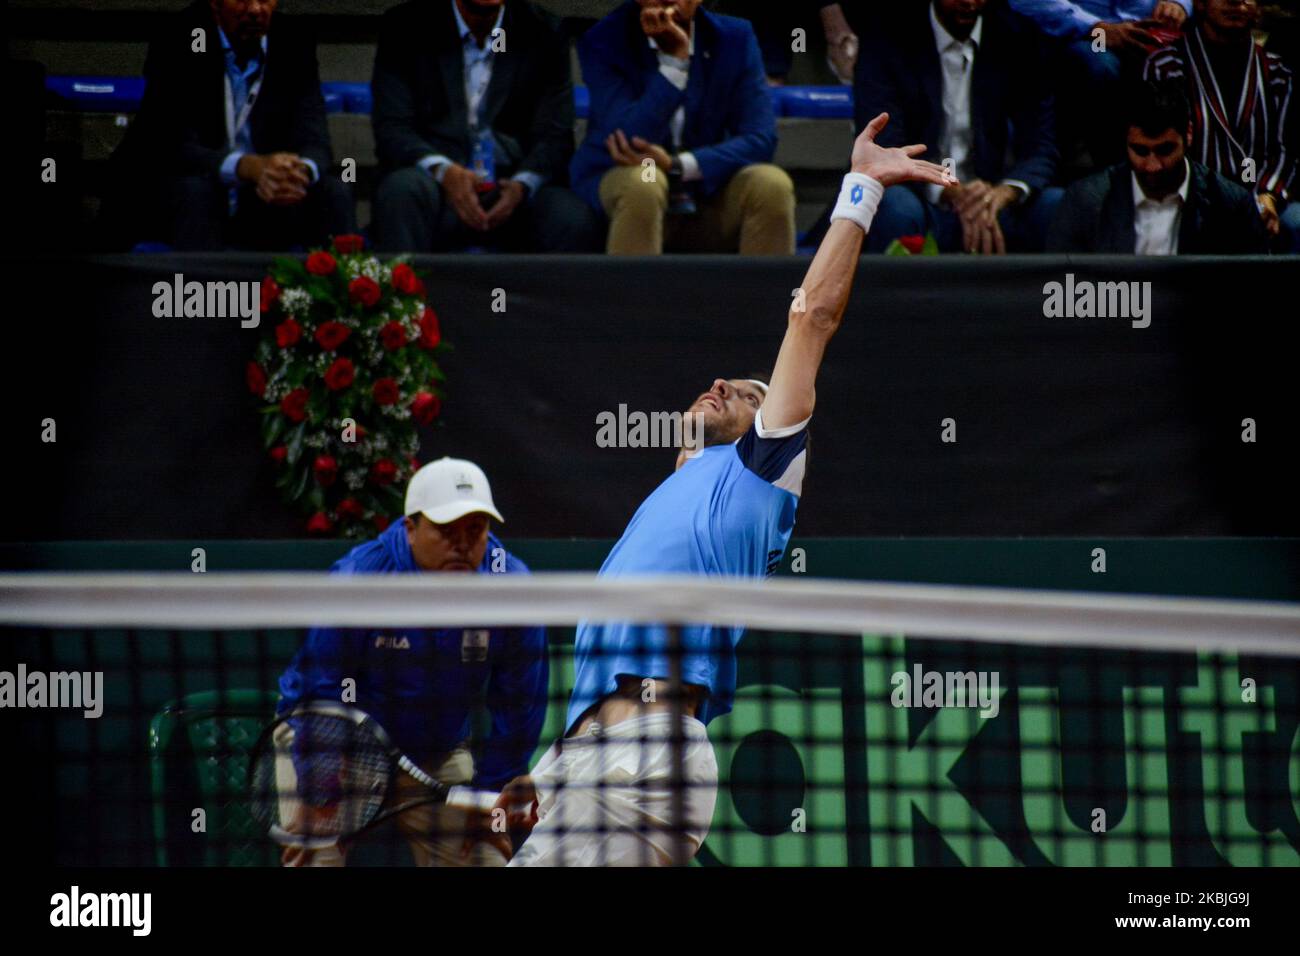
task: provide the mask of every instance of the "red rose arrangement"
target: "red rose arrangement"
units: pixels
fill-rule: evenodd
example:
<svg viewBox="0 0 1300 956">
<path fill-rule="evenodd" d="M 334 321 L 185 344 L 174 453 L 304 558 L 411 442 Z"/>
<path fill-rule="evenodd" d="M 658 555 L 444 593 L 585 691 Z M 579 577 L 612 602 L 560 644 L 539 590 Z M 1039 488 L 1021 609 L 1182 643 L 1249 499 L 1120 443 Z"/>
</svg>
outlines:
<svg viewBox="0 0 1300 956">
<path fill-rule="evenodd" d="M 247 388 L 261 402 L 262 439 L 283 496 L 303 514 L 305 530 L 312 534 L 364 537 L 383 530 L 402 511 L 404 486 L 417 466 L 418 428 L 436 423 L 442 409 L 442 376 L 436 357 L 444 349 L 437 315 L 427 303 L 424 282 L 407 262 L 384 263 L 365 252 L 362 236 L 335 236 L 329 248 L 314 250 L 304 259 L 276 258 L 262 284 L 263 337 L 244 371 Z"/>
</svg>

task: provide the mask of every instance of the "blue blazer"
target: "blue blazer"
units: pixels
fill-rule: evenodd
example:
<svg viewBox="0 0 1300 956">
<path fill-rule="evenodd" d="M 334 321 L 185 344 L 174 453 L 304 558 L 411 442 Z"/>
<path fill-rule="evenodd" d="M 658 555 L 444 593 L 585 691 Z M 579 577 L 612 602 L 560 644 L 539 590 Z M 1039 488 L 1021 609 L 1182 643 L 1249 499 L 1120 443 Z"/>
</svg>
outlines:
<svg viewBox="0 0 1300 956">
<path fill-rule="evenodd" d="M 1021 180 L 1036 192 L 1053 182 L 1059 157 L 1055 134 L 1055 114 L 1045 47 L 1032 32 L 1032 24 L 1006 10 L 1002 3 L 992 3 L 985 9 L 981 48 L 977 51 L 972 78 L 973 166 L 977 177 L 996 184 L 1003 179 Z M 888 112 L 892 119 L 876 142 L 888 148 L 921 142 L 930 148 L 923 158 L 939 163 L 938 145 L 944 121 L 942 69 L 929 18 L 929 4 L 918 3 L 893 29 L 863 38 L 854 84 L 856 130 L 860 130 L 880 112 Z"/>
<path fill-rule="evenodd" d="M 776 124 L 757 40 L 748 21 L 698 10 L 695 17 L 695 43 L 687 87 L 681 92 L 659 73 L 657 55 L 639 26 L 640 6 L 629 1 L 592 26 L 578 43 L 583 79 L 591 94 L 588 130 L 570 164 L 571 187 L 597 211 L 602 209 L 598 194 L 599 179 L 613 164 L 603 140 L 618 128 L 630 139 L 637 135 L 672 150 L 670 119 L 679 106 L 686 104 L 681 149 L 692 152 L 699 164 L 703 180 L 696 186 L 703 197 L 718 191 L 742 166 L 770 161 L 776 148 Z"/>
</svg>

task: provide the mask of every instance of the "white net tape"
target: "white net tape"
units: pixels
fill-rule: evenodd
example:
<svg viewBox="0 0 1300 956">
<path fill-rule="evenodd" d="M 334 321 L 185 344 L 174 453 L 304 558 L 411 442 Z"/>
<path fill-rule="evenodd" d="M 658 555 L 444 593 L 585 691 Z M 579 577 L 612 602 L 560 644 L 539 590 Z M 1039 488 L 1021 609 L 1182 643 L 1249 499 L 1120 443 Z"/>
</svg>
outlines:
<svg viewBox="0 0 1300 956">
<path fill-rule="evenodd" d="M 1300 604 L 927 585 L 908 585 L 812 580 L 757 581 L 671 577 L 604 579 L 586 574 L 555 573 L 526 576 L 456 575 L 396 575 L 332 576 L 319 573 L 92 574 L 0 574 L 0 624 L 59 626 L 218 628 L 328 626 L 479 626 L 572 625 L 576 620 L 675 623 L 721 623 L 773 630 L 845 634 L 878 633 L 1047 645 L 1067 644 L 1125 650 L 1188 651 L 1211 647 L 1248 653 L 1300 656 Z"/>
</svg>

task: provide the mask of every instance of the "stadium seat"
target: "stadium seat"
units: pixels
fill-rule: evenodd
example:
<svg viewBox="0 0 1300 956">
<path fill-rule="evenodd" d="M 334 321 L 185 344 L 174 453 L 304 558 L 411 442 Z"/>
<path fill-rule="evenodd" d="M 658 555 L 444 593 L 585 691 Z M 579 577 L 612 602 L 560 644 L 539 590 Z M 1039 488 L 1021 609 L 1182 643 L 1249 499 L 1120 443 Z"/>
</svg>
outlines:
<svg viewBox="0 0 1300 956">
<path fill-rule="evenodd" d="M 343 94 L 335 90 L 328 89 L 324 83 L 322 86 L 322 94 L 327 114 L 335 114 L 345 112 L 345 98 Z"/>
<path fill-rule="evenodd" d="M 87 112 L 134 112 L 138 110 L 144 91 L 144 81 L 141 77 L 90 76 L 46 76 L 46 90 L 68 101 L 74 109 Z"/>
<path fill-rule="evenodd" d="M 231 689 L 190 694 L 165 706 L 151 721 L 149 730 L 155 857 L 158 865 L 274 866 L 278 861 L 278 852 L 249 811 L 245 800 L 248 756 L 262 728 L 273 717 L 278 694 L 252 689 Z M 207 812 L 206 833 L 198 836 L 192 832 L 192 810 L 202 806 Z"/>
<path fill-rule="evenodd" d="M 584 85 L 575 85 L 574 90 L 575 119 L 587 119 L 589 115 L 590 105 L 590 90 Z"/>
<path fill-rule="evenodd" d="M 777 111 L 778 116 L 817 119 L 853 119 L 853 101 L 851 88 L 841 86 L 793 86 L 772 88 L 773 93 L 781 100 L 781 107 Z"/>
</svg>

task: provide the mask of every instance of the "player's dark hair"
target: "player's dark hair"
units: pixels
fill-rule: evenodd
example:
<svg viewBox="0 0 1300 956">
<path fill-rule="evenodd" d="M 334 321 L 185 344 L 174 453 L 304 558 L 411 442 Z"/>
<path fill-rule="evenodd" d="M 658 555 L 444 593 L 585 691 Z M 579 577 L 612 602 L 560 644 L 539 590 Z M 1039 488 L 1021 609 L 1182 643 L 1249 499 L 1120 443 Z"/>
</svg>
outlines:
<svg viewBox="0 0 1300 956">
<path fill-rule="evenodd" d="M 1190 118 L 1190 108 L 1183 92 L 1178 86 L 1171 84 L 1143 83 L 1134 87 L 1128 100 L 1127 116 L 1129 127 L 1137 127 L 1144 135 L 1155 138 L 1172 128 L 1185 142 Z"/>
</svg>

